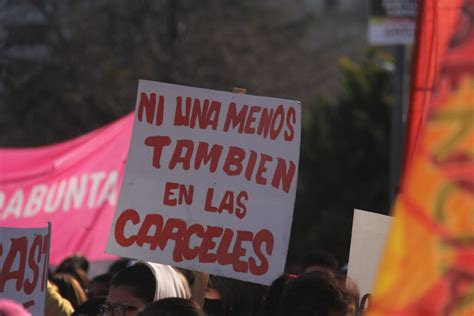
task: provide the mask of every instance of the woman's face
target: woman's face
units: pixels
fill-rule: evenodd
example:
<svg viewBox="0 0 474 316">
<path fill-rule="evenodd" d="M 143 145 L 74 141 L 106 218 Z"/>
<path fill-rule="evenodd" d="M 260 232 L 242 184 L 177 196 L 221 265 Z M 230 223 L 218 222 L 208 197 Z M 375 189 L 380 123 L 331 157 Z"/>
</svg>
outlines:
<svg viewBox="0 0 474 316">
<path fill-rule="evenodd" d="M 102 315 L 113 316 L 135 316 L 146 306 L 146 302 L 140 298 L 134 295 L 132 288 L 127 286 L 117 286 L 115 287 L 111 287 L 106 300 L 104 311 Z"/>
</svg>

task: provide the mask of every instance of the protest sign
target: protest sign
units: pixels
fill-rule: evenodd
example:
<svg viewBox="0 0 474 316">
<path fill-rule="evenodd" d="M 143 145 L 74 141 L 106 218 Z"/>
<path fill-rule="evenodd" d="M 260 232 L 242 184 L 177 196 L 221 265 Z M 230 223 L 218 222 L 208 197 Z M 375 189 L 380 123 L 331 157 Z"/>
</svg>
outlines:
<svg viewBox="0 0 474 316">
<path fill-rule="evenodd" d="M 0 297 L 13 300 L 23 305 L 33 315 L 44 315 L 49 256 L 50 242 L 50 227 L 42 228 L 18 228 L 0 227 Z"/>
<path fill-rule="evenodd" d="M 370 15 L 368 37 L 371 44 L 391 45 L 402 44 L 412 44 L 414 39 L 416 10 L 416 0 L 371 0 L 370 5 Z"/>
<path fill-rule="evenodd" d="M 284 269 L 290 233 L 297 181 L 301 122 L 301 103 L 294 101 L 194 88 L 141 80 L 139 83 L 132 139 L 120 196 L 107 246 L 107 252 L 121 256 L 158 262 L 198 271 L 266 284 L 270 284 Z"/>
<path fill-rule="evenodd" d="M 377 271 L 379 260 L 382 254 L 388 232 L 393 217 L 355 209 L 354 211 L 352 233 L 348 269 L 348 276 L 355 281 L 359 288 L 361 296 L 372 293 L 373 285 Z"/>
</svg>

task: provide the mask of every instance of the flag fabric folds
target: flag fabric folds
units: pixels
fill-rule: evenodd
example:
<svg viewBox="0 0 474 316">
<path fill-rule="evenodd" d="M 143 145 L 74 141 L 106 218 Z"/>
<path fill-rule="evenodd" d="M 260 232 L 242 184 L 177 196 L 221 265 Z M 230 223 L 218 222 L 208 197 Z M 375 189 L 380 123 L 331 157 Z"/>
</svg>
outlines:
<svg viewBox="0 0 474 316">
<path fill-rule="evenodd" d="M 474 315 L 474 0 L 427 0 L 418 2 L 418 16 L 411 88 L 410 110 L 405 165 L 401 186 L 393 213 L 394 219 L 380 267 L 368 315 Z"/>
</svg>

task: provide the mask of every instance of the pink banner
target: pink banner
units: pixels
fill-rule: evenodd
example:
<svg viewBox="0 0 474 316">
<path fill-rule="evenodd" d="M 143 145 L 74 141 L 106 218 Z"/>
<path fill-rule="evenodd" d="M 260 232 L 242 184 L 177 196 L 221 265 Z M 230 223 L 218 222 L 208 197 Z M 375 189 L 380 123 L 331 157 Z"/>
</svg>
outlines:
<svg viewBox="0 0 474 316">
<path fill-rule="evenodd" d="M 86 256 L 91 261 L 112 259 L 113 257 L 104 253 L 106 243 L 113 217 L 125 166 L 133 123 L 133 113 L 114 123 L 67 142 L 38 148 L 0 149 L 0 226 L 21 227 L 38 227 L 47 225 L 48 221 L 52 223 L 52 237 L 50 259 L 52 265 L 58 264 L 67 256 L 76 253 Z"/>
</svg>

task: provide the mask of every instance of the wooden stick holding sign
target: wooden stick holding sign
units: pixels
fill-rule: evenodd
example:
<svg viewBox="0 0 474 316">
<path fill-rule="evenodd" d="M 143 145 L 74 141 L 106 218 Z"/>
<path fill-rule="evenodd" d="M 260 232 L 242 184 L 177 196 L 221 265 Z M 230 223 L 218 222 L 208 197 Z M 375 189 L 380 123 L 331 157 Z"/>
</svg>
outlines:
<svg viewBox="0 0 474 316">
<path fill-rule="evenodd" d="M 203 306 L 205 297 L 205 293 L 208 285 L 209 278 L 209 274 L 207 273 L 200 272 L 196 271 L 194 271 L 194 282 L 192 288 L 192 295 L 191 300 L 194 300 L 193 301 L 201 306 Z M 247 89 L 235 87 L 232 90 L 233 93 L 241 94 L 245 94 Z"/>
<path fill-rule="evenodd" d="M 194 282 L 192 288 L 191 300 L 200 305 L 201 306 L 203 306 L 205 297 L 205 294 L 207 287 L 209 279 L 209 275 L 210 274 L 201 272 L 195 271 L 194 272 Z"/>
</svg>

